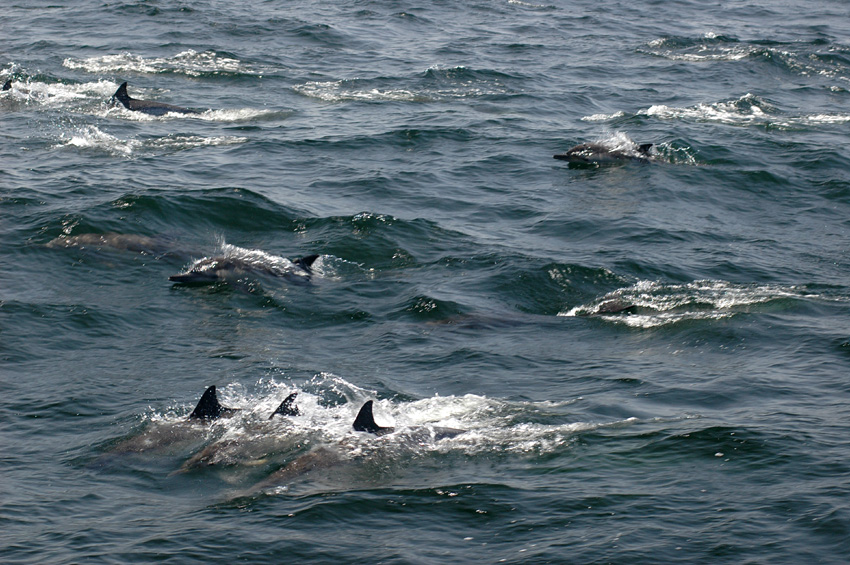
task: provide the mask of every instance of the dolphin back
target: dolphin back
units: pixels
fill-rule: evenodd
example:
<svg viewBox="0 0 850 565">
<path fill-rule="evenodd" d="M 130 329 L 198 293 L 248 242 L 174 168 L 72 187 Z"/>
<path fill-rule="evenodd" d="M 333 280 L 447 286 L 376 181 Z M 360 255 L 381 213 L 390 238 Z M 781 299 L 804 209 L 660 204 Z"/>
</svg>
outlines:
<svg viewBox="0 0 850 565">
<path fill-rule="evenodd" d="M 151 115 L 163 115 L 168 113 L 197 114 L 198 112 L 194 110 L 173 105 L 149 100 L 134 99 L 129 96 L 127 89 L 128 83 L 123 82 L 110 100 L 113 105 L 117 101 L 129 110 L 141 112 Z"/>
</svg>

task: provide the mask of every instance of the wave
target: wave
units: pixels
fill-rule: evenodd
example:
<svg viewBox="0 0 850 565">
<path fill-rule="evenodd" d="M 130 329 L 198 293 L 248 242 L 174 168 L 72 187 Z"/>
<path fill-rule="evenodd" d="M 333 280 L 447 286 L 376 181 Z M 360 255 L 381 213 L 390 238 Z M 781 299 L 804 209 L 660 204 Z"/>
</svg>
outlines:
<svg viewBox="0 0 850 565">
<path fill-rule="evenodd" d="M 91 150 L 115 156 L 129 158 L 157 154 L 169 153 L 203 147 L 232 145 L 246 142 L 248 138 L 233 136 L 221 136 L 207 137 L 195 135 L 175 134 L 142 140 L 138 139 L 122 139 L 105 132 L 93 125 L 78 127 L 70 132 L 62 133 L 57 147 L 73 148 L 85 150 Z"/>
<path fill-rule="evenodd" d="M 126 120 L 142 122 L 157 121 L 186 120 L 188 119 L 227 123 L 240 122 L 259 121 L 285 118 L 292 115 L 292 111 L 264 110 L 249 108 L 208 110 L 193 114 L 168 113 L 161 115 L 153 115 L 142 112 L 132 111 L 120 106 L 114 106 L 105 108 L 101 107 L 95 114 L 101 117 L 119 117 Z"/>
<path fill-rule="evenodd" d="M 264 69 L 256 69 L 242 62 L 233 55 L 211 51 L 197 52 L 190 49 L 169 57 L 154 57 L 148 58 L 128 52 L 81 59 L 67 58 L 62 63 L 67 68 L 97 74 L 120 73 L 155 74 L 173 73 L 194 77 L 215 76 L 262 75 Z"/>
<path fill-rule="evenodd" d="M 845 81 L 850 80 L 850 49 L 840 44 L 825 44 L 819 41 L 785 43 L 768 40 L 743 41 L 734 37 L 707 32 L 703 37 L 662 37 L 649 42 L 637 51 L 674 61 L 680 61 L 697 63 L 718 62 L 735 62 L 751 60 L 761 61 L 774 66 L 789 74 L 801 77 L 817 77 Z"/>
<path fill-rule="evenodd" d="M 400 78 L 347 79 L 331 81 L 313 81 L 292 87 L 293 91 L 299 94 L 327 102 L 361 101 L 374 102 L 392 101 L 411 102 L 436 102 L 462 98 L 473 98 L 511 94 L 515 93 L 505 83 L 514 77 L 493 71 L 471 69 L 460 66 L 451 68 L 432 67 L 415 77 Z"/>
<path fill-rule="evenodd" d="M 783 115 L 776 106 L 758 96 L 748 93 L 739 98 L 715 103 L 703 103 L 688 107 L 672 107 L 665 105 L 655 105 L 643 110 L 638 111 L 637 115 L 657 118 L 665 120 L 692 120 L 702 122 L 713 122 L 738 126 L 756 126 L 789 129 L 799 127 L 850 123 L 850 113 L 824 113 L 793 115 Z"/>
</svg>

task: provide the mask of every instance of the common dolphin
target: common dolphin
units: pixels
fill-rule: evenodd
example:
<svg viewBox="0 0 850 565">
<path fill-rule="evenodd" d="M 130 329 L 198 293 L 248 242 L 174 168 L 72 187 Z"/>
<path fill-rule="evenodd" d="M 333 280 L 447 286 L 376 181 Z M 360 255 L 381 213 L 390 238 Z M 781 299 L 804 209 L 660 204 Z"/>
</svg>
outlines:
<svg viewBox="0 0 850 565">
<path fill-rule="evenodd" d="M 206 389 L 190 416 L 183 420 L 169 422 L 153 423 L 141 433 L 125 440 L 108 450 L 111 454 L 132 453 L 143 453 L 151 451 L 163 451 L 187 448 L 203 441 L 210 428 L 209 424 L 215 420 L 235 414 L 239 409 L 222 406 L 218 400 L 214 384 Z"/>
<path fill-rule="evenodd" d="M 613 299 L 604 300 L 594 308 L 586 310 L 581 310 L 575 315 L 584 317 L 599 316 L 607 314 L 626 314 L 633 313 L 636 307 L 636 305 L 630 302 L 617 298 L 611 298 Z"/>
<path fill-rule="evenodd" d="M 190 255 L 187 251 L 177 249 L 172 238 L 161 236 L 148 236 L 132 234 L 108 233 L 85 233 L 72 236 L 60 236 L 48 242 L 46 246 L 52 248 L 77 248 L 82 249 L 93 248 L 98 249 L 105 248 L 157 255 L 172 255 L 180 257 L 186 257 Z"/>
<path fill-rule="evenodd" d="M 327 469 L 351 463 L 351 459 L 343 453 L 344 445 L 335 446 L 320 446 L 296 458 L 263 480 L 257 483 L 250 489 L 236 496 L 251 496 L 271 488 L 282 486 L 302 475 L 321 469 Z M 373 400 L 368 400 L 360 409 L 352 425 L 354 431 L 370 433 L 379 436 L 394 434 L 393 437 L 399 437 L 401 441 L 390 445 L 405 446 L 414 448 L 423 444 L 453 437 L 466 432 L 460 429 L 425 426 L 417 426 L 409 428 L 403 428 L 398 431 L 393 427 L 377 425 L 373 415 Z"/>
<path fill-rule="evenodd" d="M 111 99 L 111 105 L 118 101 L 128 110 L 142 112 L 150 115 L 159 116 L 169 113 L 190 114 L 198 114 L 198 111 L 173 105 L 150 100 L 144 100 L 131 98 L 127 91 L 127 82 L 123 82 Z"/>
<path fill-rule="evenodd" d="M 565 160 L 571 163 L 586 164 L 608 164 L 621 163 L 631 161 L 647 162 L 651 159 L 650 150 L 653 144 L 650 143 L 639 145 L 636 150 L 620 149 L 612 149 L 600 143 L 586 143 L 572 147 L 562 154 L 557 154 L 553 156 L 557 160 Z"/>
<path fill-rule="evenodd" d="M 285 444 L 288 438 L 278 437 L 280 430 L 264 424 L 253 426 L 251 437 L 226 438 L 212 443 L 185 461 L 178 470 L 170 474 L 173 475 L 204 467 L 222 465 L 262 463 L 270 452 L 278 451 L 282 443 Z M 269 417 L 269 421 L 277 416 L 296 416 L 301 413 L 295 403 L 298 392 L 293 392 L 286 397 Z"/>
<path fill-rule="evenodd" d="M 361 408 L 353 424 L 354 431 L 371 433 L 378 436 L 394 433 L 396 428 L 392 427 L 379 426 L 375 421 L 373 414 L 373 400 L 368 400 Z M 451 438 L 466 432 L 466 430 L 444 427 L 422 426 L 416 426 L 405 431 L 405 435 L 410 439 L 418 442 L 429 439 L 436 440 Z"/>
<path fill-rule="evenodd" d="M 169 277 L 170 281 L 181 283 L 191 283 L 200 284 L 234 279 L 246 274 L 264 274 L 279 277 L 306 277 L 313 273 L 311 267 L 320 255 L 310 255 L 292 261 L 292 265 L 298 269 L 287 269 L 244 258 L 233 256 L 224 256 L 201 259 L 192 264 L 187 271 Z"/>
</svg>

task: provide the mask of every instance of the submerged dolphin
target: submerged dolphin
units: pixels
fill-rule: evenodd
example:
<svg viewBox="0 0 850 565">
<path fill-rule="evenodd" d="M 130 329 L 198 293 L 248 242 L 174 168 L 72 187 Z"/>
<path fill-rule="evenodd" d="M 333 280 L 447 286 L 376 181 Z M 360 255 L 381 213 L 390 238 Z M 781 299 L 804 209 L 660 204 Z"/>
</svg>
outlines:
<svg viewBox="0 0 850 565">
<path fill-rule="evenodd" d="M 637 149 L 633 151 L 621 149 L 612 149 L 600 143 L 586 143 L 572 147 L 562 154 L 557 154 L 553 156 L 557 160 L 565 160 L 571 163 L 588 164 L 608 164 L 621 163 L 631 161 L 647 162 L 651 159 L 650 150 L 653 144 L 649 143 L 640 145 Z"/>
<path fill-rule="evenodd" d="M 82 249 L 91 248 L 108 248 L 155 255 L 175 255 L 179 257 L 187 257 L 189 253 L 175 248 L 174 242 L 171 238 L 163 236 L 148 236 L 132 234 L 108 233 L 84 233 L 72 236 L 60 236 L 48 242 L 46 246 L 52 248 L 78 248 Z"/>
<path fill-rule="evenodd" d="M 168 113 L 191 114 L 198 114 L 198 111 L 169 104 L 148 100 L 135 99 L 130 97 L 127 91 L 127 82 L 123 82 L 111 99 L 111 105 L 118 101 L 128 110 L 141 112 L 151 115 L 160 116 Z"/>
<path fill-rule="evenodd" d="M 201 259 L 190 266 L 187 271 L 169 277 L 170 281 L 181 283 L 211 283 L 240 277 L 241 275 L 253 273 L 264 274 L 278 277 L 293 276 L 308 277 L 312 272 L 311 266 L 318 259 L 320 255 L 310 255 L 292 261 L 292 265 L 298 269 L 284 269 L 274 266 L 233 256 L 225 256 Z"/>
<path fill-rule="evenodd" d="M 209 429 L 209 425 L 212 421 L 235 414 L 239 409 L 222 406 L 217 397 L 215 386 L 210 386 L 205 391 L 193 411 L 187 419 L 175 422 L 154 423 L 140 434 L 120 442 L 109 450 L 110 454 L 133 453 L 143 453 L 151 451 L 162 451 L 170 449 L 183 449 L 202 441 Z"/>
</svg>

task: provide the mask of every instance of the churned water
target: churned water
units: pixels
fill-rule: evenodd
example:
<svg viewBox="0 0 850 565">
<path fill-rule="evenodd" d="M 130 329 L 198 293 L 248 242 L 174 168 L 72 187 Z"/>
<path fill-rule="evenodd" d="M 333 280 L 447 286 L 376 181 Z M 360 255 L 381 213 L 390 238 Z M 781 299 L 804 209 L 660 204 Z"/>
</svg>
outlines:
<svg viewBox="0 0 850 565">
<path fill-rule="evenodd" d="M 647 2 L 478 0 L 470 2 L 136 0 L 10 1 L 1 10 L 0 79 L 10 87 L 0 93 L 0 560 L 9 563 L 249 562 L 512 563 L 845 563 L 850 555 L 850 238 L 850 9 L 844 1 Z M 574 145 L 592 142 L 633 155 L 638 144 L 653 143 L 649 158 L 599 166 L 552 159 Z M 131 96 L 197 110 L 154 116 L 109 104 L 125 80 Z M 192 424 L 187 417 L 208 385 L 235 415 Z M 397 430 L 381 437 L 353 430 L 354 416 L 371 398 L 377 423 Z M 291 392 L 297 392 L 298 415 L 268 417 Z M 213 275 L 207 284 L 168 281 L 194 268 Z"/>
</svg>

